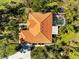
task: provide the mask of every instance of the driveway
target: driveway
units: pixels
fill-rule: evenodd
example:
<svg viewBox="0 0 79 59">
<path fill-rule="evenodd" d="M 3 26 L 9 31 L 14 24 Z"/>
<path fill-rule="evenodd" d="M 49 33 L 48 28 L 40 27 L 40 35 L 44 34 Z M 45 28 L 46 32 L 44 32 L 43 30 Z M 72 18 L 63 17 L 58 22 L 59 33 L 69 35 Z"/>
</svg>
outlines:
<svg viewBox="0 0 79 59">
<path fill-rule="evenodd" d="M 13 55 L 6 57 L 8 58 L 2 58 L 5 59 L 31 59 L 31 50 L 27 48 L 29 48 L 29 46 L 25 45 L 27 46 L 23 46 L 22 49 Z"/>
<path fill-rule="evenodd" d="M 13 55 L 6 57 L 8 58 L 2 58 L 5 59 L 31 59 L 31 51 L 26 50 L 25 53 L 21 53 L 20 51 L 16 53 Z"/>
</svg>

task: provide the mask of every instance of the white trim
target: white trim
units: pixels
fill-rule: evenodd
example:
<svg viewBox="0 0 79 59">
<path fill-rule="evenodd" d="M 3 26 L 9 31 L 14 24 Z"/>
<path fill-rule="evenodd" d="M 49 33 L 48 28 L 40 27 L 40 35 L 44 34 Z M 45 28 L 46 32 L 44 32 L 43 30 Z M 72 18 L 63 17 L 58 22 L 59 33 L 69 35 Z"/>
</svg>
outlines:
<svg viewBox="0 0 79 59">
<path fill-rule="evenodd" d="M 52 34 L 58 34 L 58 26 L 52 26 Z"/>
</svg>

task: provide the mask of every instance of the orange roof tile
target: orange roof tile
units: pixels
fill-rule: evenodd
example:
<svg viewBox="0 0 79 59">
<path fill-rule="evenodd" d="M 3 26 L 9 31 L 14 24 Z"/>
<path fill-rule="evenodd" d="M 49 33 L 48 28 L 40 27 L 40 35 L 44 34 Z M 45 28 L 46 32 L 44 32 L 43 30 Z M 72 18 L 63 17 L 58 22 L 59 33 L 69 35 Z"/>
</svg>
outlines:
<svg viewBox="0 0 79 59">
<path fill-rule="evenodd" d="M 29 14 L 29 19 L 27 23 L 29 30 L 21 30 L 21 37 L 22 37 L 24 41 L 31 43 L 52 43 L 52 13 L 44 13 L 38 12 L 34 12 Z"/>
<path fill-rule="evenodd" d="M 33 16 L 33 18 L 34 18 L 41 23 L 41 22 L 47 18 L 51 13 L 43 13 L 39 12 L 36 12 L 28 14 Z"/>
</svg>

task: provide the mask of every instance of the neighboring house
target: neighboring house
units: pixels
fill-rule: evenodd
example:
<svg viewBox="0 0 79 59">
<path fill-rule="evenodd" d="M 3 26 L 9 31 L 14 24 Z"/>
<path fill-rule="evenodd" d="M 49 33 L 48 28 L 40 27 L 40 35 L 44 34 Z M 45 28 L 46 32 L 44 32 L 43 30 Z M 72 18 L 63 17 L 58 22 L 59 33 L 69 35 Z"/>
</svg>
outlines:
<svg viewBox="0 0 79 59">
<path fill-rule="evenodd" d="M 55 21 L 57 22 L 57 24 L 53 24 L 54 20 L 53 22 L 53 14 L 51 13 L 47 13 L 35 12 L 31 12 L 33 13 L 29 13 L 29 17 L 27 22 L 27 26 L 24 26 L 26 27 L 22 26 L 23 27 L 25 27 L 21 29 L 20 32 L 19 38 L 21 43 L 25 43 L 23 42 L 27 43 L 34 44 L 52 44 L 52 39 L 53 41 L 52 34 L 58 34 L 58 26 L 62 26 L 60 25 L 59 25 L 57 21 L 59 20 Z M 62 25 L 63 25 L 63 24 L 62 23 Z"/>
</svg>

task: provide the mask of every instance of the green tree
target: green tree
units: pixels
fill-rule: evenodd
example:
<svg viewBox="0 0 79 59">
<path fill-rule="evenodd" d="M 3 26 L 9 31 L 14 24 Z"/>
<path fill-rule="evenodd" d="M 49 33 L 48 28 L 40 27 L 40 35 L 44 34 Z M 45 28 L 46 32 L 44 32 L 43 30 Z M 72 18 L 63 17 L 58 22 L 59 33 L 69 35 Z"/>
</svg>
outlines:
<svg viewBox="0 0 79 59">
<path fill-rule="evenodd" d="M 16 2 L 12 1 L 10 2 L 9 2 L 1 4 L 1 5 L 4 7 L 0 9 L 0 40 L 3 44 L 3 45 L 0 43 L 2 46 L 0 46 L 1 47 L 3 48 L 0 48 L 0 52 L 3 52 L 1 53 L 0 54 L 1 59 L 3 59 L 1 58 L 15 53 L 17 51 L 16 47 L 17 49 L 17 46 L 19 46 L 18 40 L 19 38 L 19 23 L 23 22 L 23 18 L 25 9 L 25 5 L 23 3 L 19 2 Z M 5 49 L 6 52 L 4 52 Z M 19 47 L 19 49 L 20 49 L 20 48 Z M 1 51 L 1 49 L 2 49 L 2 50 Z M 9 51 L 10 51 L 10 52 L 9 53 Z"/>
<path fill-rule="evenodd" d="M 49 11 L 53 13 L 61 13 L 61 12 L 64 12 L 65 13 L 65 18 L 67 19 L 65 20 L 66 22 L 65 22 L 66 23 L 65 26 L 62 26 L 59 28 L 59 34 L 60 35 L 57 41 L 55 46 L 57 46 L 57 48 L 54 50 L 55 52 L 60 51 L 60 52 L 58 52 L 57 54 L 59 54 L 59 55 L 56 55 L 56 53 L 55 54 L 52 54 L 55 57 L 55 56 L 57 57 L 60 56 L 59 58 L 54 58 L 54 59 L 59 59 L 60 58 L 60 59 L 77 59 L 78 58 L 78 54 L 79 54 L 78 50 L 76 50 L 76 47 L 79 48 L 79 37 L 78 37 L 79 30 L 78 29 L 79 29 L 79 0 L 49 0 L 49 1 L 44 2 L 45 0 L 42 0 L 42 3 L 41 0 L 38 1 L 38 0 L 33 0 L 33 5 L 32 5 L 32 8 L 34 11 L 42 11 L 43 10 L 43 12 L 48 12 Z M 52 51 L 56 47 L 51 48 L 51 52 L 54 52 Z M 63 56 L 60 56 L 62 52 Z M 37 6 L 37 5 L 39 5 Z M 44 3 L 43 2 L 44 2 Z M 61 51 L 60 51 L 61 50 Z M 75 51 L 74 50 L 75 50 Z M 49 51 L 48 52 L 49 52 Z M 36 54 L 35 54 L 36 55 Z M 73 56 L 73 57 L 72 57 Z M 77 57 L 76 57 L 77 56 Z"/>
</svg>

